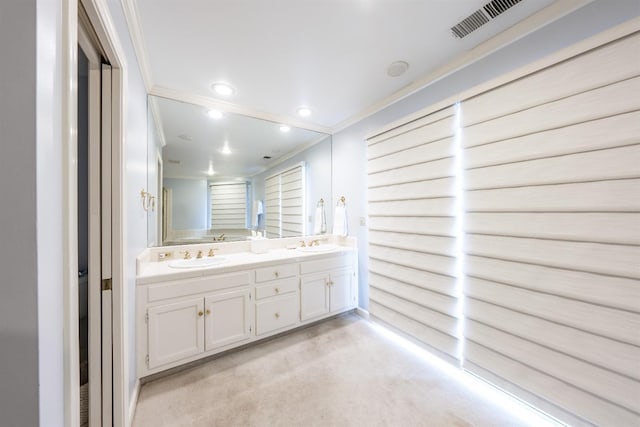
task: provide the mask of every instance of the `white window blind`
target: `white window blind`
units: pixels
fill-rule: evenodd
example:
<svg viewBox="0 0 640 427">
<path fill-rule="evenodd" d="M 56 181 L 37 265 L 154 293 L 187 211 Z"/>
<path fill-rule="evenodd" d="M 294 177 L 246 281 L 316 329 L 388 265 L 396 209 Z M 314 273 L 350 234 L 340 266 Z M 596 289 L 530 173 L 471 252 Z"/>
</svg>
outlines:
<svg viewBox="0 0 640 427">
<path fill-rule="evenodd" d="M 572 425 L 640 425 L 640 197 L 640 35 L 635 33 L 500 85 L 461 102 L 461 114 L 454 118 L 452 108 L 433 113 L 369 139 L 368 153 L 370 233 L 370 315 L 433 348 L 448 359 L 460 357 L 461 366 Z M 456 132 L 449 131 L 457 119 Z"/>
<path fill-rule="evenodd" d="M 210 185 L 211 219 L 211 229 L 243 229 L 247 227 L 247 185 L 244 181 L 243 183 L 215 184 Z"/>
<path fill-rule="evenodd" d="M 266 227 L 267 237 L 291 237 L 304 235 L 305 205 L 305 169 L 303 163 L 296 166 L 269 177 L 265 181 L 265 197 Z"/>
<path fill-rule="evenodd" d="M 458 306 L 460 301 L 456 263 L 455 181 L 454 110 L 452 106 L 368 140 L 368 193 L 370 221 L 369 244 L 370 314 L 379 320 L 440 352 L 446 359 L 455 360 L 459 358 L 459 325 Z"/>
<path fill-rule="evenodd" d="M 466 318 L 464 366 L 469 370 L 488 379 L 571 424 L 640 425 L 640 260 L 640 60 L 640 37 L 635 35 L 598 48 L 462 102 L 466 193 Z"/>
</svg>

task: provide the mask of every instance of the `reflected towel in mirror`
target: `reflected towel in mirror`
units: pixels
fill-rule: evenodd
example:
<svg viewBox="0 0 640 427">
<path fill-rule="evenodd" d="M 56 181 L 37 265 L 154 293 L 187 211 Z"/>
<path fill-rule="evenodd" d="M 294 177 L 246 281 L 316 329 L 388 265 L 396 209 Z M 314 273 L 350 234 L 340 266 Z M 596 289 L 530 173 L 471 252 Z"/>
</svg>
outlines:
<svg viewBox="0 0 640 427">
<path fill-rule="evenodd" d="M 263 214 L 264 212 L 263 204 L 262 200 L 254 200 L 254 202 L 252 208 L 252 215 L 253 227 L 256 228 L 259 226 L 259 215 Z"/>
</svg>

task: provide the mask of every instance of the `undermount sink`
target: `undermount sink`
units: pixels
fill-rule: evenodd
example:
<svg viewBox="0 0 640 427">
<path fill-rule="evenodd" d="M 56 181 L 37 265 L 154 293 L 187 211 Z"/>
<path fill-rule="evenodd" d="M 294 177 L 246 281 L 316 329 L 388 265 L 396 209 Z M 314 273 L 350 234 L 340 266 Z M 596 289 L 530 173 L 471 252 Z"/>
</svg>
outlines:
<svg viewBox="0 0 640 427">
<path fill-rule="evenodd" d="M 333 244 L 322 244 L 313 246 L 298 247 L 297 249 L 298 251 L 305 252 L 327 252 L 335 250 L 337 246 Z"/>
<path fill-rule="evenodd" d="M 227 260 L 225 257 L 215 256 L 216 257 L 199 258 L 183 259 L 172 261 L 168 264 L 169 267 L 178 269 L 201 268 L 208 267 L 216 265 L 223 263 Z"/>
</svg>

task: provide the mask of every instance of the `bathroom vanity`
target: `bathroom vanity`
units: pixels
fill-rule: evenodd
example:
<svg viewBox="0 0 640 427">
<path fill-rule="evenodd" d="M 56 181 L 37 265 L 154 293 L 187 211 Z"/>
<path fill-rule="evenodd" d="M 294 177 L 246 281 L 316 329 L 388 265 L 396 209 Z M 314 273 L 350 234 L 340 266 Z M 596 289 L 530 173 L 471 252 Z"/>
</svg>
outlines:
<svg viewBox="0 0 640 427">
<path fill-rule="evenodd" d="M 355 308 L 357 303 L 357 245 L 354 238 L 325 237 L 325 241 L 319 245 L 300 247 L 301 238 L 270 239 L 260 244 L 269 246 L 264 253 L 251 253 L 251 242 L 218 243 L 152 248 L 145 250 L 137 259 L 136 319 L 137 337 L 137 371 L 140 378 L 274 335 Z M 307 243 L 314 239 L 307 237 L 303 239 Z"/>
</svg>

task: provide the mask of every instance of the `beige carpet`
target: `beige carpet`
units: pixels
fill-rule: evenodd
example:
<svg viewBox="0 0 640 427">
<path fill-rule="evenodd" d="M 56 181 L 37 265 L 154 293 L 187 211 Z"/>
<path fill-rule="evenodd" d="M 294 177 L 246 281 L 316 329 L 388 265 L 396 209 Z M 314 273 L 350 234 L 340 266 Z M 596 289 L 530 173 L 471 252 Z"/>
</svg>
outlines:
<svg viewBox="0 0 640 427">
<path fill-rule="evenodd" d="M 133 427 L 186 426 L 517 426 L 530 424 L 504 411 L 492 402 L 468 389 L 379 333 L 369 322 L 350 313 L 288 335 L 235 352 L 181 372 L 150 382 L 142 386 Z"/>
</svg>

